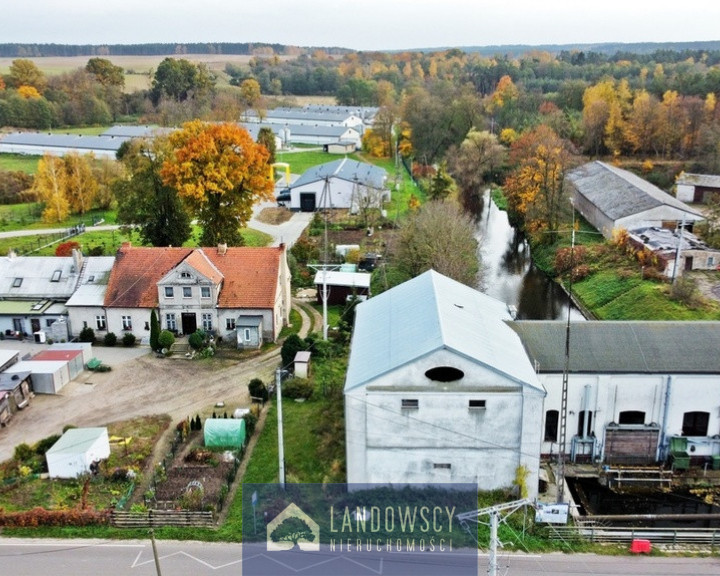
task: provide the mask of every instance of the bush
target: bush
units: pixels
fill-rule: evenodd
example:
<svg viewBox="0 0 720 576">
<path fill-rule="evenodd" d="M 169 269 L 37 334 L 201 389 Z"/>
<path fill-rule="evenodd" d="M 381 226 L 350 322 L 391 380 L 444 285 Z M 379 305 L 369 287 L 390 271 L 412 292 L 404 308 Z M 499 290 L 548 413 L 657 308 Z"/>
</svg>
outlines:
<svg viewBox="0 0 720 576">
<path fill-rule="evenodd" d="M 43 457 L 47 451 L 60 439 L 60 435 L 52 435 L 38 441 L 34 446 L 35 453 Z"/>
<path fill-rule="evenodd" d="M 250 438 L 253 434 L 257 424 L 258 418 L 254 413 L 250 412 L 242 416 L 245 421 L 246 433 L 246 437 Z"/>
<path fill-rule="evenodd" d="M 300 378 L 293 378 L 282 384 L 282 394 L 283 396 L 291 399 L 308 398 L 312 395 L 314 389 L 312 384 L 309 380 Z"/>
<path fill-rule="evenodd" d="M 298 351 L 303 351 L 307 349 L 306 343 L 296 334 L 292 334 L 287 337 L 282 346 L 281 351 L 282 367 L 287 367 L 291 366 Z"/>
<path fill-rule="evenodd" d="M 259 378 L 254 378 L 249 382 L 248 386 L 248 390 L 251 397 L 256 398 L 260 398 L 264 402 L 268 400 L 268 390 L 265 384 Z"/>
<path fill-rule="evenodd" d="M 197 330 L 188 337 L 188 342 L 189 346 L 195 350 L 200 350 L 204 346 L 206 338 L 206 333 L 202 330 Z"/>
<path fill-rule="evenodd" d="M 95 342 L 95 334 L 93 329 L 89 327 L 84 327 L 81 331 L 79 335 L 79 342 L 88 342 L 92 343 Z"/>
<path fill-rule="evenodd" d="M 14 450 L 14 454 L 13 459 L 19 462 L 23 462 L 31 459 L 35 453 L 32 447 L 25 443 L 21 443 L 16 446 Z"/>
<path fill-rule="evenodd" d="M 113 332 L 109 332 L 104 336 L 103 341 L 104 345 L 110 347 L 114 347 L 117 343 L 117 337 Z"/>
<path fill-rule="evenodd" d="M 134 334 L 129 332 L 127 332 L 123 335 L 122 342 L 123 346 L 126 347 L 130 347 L 134 346 L 136 342 L 136 338 Z"/>
<path fill-rule="evenodd" d="M 161 349 L 165 349 L 169 350 L 175 342 L 175 337 L 173 333 L 167 330 L 162 330 L 159 335 L 158 340 L 158 344 Z"/>
</svg>

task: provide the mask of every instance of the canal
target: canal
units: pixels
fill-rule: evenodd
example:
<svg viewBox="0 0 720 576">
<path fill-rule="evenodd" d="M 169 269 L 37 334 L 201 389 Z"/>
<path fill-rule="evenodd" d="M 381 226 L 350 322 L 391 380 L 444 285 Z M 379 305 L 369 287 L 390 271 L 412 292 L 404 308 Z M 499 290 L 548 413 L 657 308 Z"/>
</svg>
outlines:
<svg viewBox="0 0 720 576">
<path fill-rule="evenodd" d="M 584 320 L 583 314 L 570 301 L 563 289 L 532 263 L 529 245 L 521 233 L 510 225 L 506 212 L 498 209 L 491 199 L 489 191 L 483 194 L 482 205 L 478 206 L 476 237 L 479 243 L 479 257 L 481 270 L 478 289 L 482 292 L 517 308 L 517 320 L 566 320 L 569 307 L 571 320 Z"/>
</svg>

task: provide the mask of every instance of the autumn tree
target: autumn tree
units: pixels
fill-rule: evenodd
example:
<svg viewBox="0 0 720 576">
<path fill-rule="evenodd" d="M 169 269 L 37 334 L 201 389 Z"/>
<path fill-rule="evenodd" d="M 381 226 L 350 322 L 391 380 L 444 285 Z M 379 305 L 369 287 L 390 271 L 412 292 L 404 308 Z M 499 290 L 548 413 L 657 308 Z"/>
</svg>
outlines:
<svg viewBox="0 0 720 576">
<path fill-rule="evenodd" d="M 96 57 L 88 60 L 85 70 L 96 78 L 98 82 L 104 86 L 112 86 L 122 89 L 125 84 L 124 72 L 122 67 L 114 65 L 110 60 L 103 58 Z"/>
<path fill-rule="evenodd" d="M 158 66 L 154 74 L 150 94 L 153 104 L 158 105 L 162 99 L 168 99 L 177 102 L 182 102 L 190 99 L 201 100 L 211 95 L 215 86 L 215 80 L 209 69 L 203 64 L 195 64 L 185 59 L 165 58 Z"/>
<path fill-rule="evenodd" d="M 10 85 L 16 88 L 23 86 L 29 86 L 33 87 L 42 95 L 47 85 L 47 80 L 41 70 L 37 67 L 33 61 L 26 59 L 17 59 L 12 61 L 9 70 L 8 80 Z"/>
<path fill-rule="evenodd" d="M 118 222 L 138 226 L 143 243 L 155 246 L 182 246 L 191 235 L 190 217 L 183 205 L 176 190 L 163 182 L 160 173 L 162 163 L 172 153 L 166 137 L 157 137 L 150 141 L 137 140 L 130 143 L 120 154 L 120 160 L 126 171 L 126 178 L 116 179 L 112 187 L 118 202 Z"/>
<path fill-rule="evenodd" d="M 442 161 L 431 178 L 428 189 L 428 197 L 432 200 L 445 200 L 454 196 L 456 189 L 455 182 L 450 174 L 448 173 L 446 163 Z"/>
<path fill-rule="evenodd" d="M 471 217 L 454 202 L 444 202 L 430 201 L 408 216 L 400 227 L 396 245 L 393 251 L 392 263 L 404 275 L 414 277 L 430 269 L 470 286 L 476 286 L 479 267 L 477 253 L 478 243 L 475 237 L 475 224 Z"/>
<path fill-rule="evenodd" d="M 547 126 L 540 125 L 536 129 L 521 136 L 512 146 L 510 156 L 511 165 L 517 166 L 505 181 L 504 190 L 508 200 L 509 211 L 521 219 L 527 232 L 544 242 L 553 242 L 552 233 L 556 232 L 571 207 L 565 190 L 565 174 L 571 167 L 572 157 L 569 144 L 560 138 Z"/>
<path fill-rule="evenodd" d="M 258 132 L 257 142 L 266 148 L 269 153 L 268 163 L 273 165 L 276 161 L 276 139 L 275 134 L 270 127 L 262 127 Z"/>
<path fill-rule="evenodd" d="M 498 141 L 496 136 L 487 131 L 479 131 L 473 128 L 468 133 L 465 139 L 455 153 L 450 156 L 451 172 L 463 196 L 467 197 L 482 192 L 483 186 L 494 179 L 505 161 L 506 149 Z"/>
<path fill-rule="evenodd" d="M 261 97 L 261 87 L 257 80 L 253 78 L 246 78 L 240 85 L 240 91 L 241 99 L 246 108 L 255 108 L 260 101 Z"/>
<path fill-rule="evenodd" d="M 161 171 L 163 182 L 176 190 L 203 228 L 201 243 L 205 246 L 213 246 L 223 242 L 229 245 L 242 245 L 243 240 L 239 230 L 246 225 L 252 214 L 252 208 L 256 201 L 273 199 L 273 186 L 269 176 L 269 153 L 265 147 L 254 142 L 246 130 L 235 124 L 209 124 L 198 121 L 185 123 L 182 129 L 170 135 L 169 140 L 174 152 L 164 161 Z"/>
<path fill-rule="evenodd" d="M 70 213 L 70 207 L 64 191 L 65 183 L 65 177 L 64 164 L 61 158 L 46 154 L 39 160 L 32 190 L 35 194 L 38 200 L 44 204 L 42 216 L 43 221 L 48 223 L 64 221 Z"/>
<path fill-rule="evenodd" d="M 65 176 L 64 185 L 65 195 L 68 201 L 71 213 L 76 213 L 82 215 L 93 208 L 94 203 L 98 188 L 98 184 L 93 173 L 92 164 L 94 160 L 94 155 L 90 154 L 82 156 L 75 152 L 67 153 L 63 158 Z"/>
</svg>

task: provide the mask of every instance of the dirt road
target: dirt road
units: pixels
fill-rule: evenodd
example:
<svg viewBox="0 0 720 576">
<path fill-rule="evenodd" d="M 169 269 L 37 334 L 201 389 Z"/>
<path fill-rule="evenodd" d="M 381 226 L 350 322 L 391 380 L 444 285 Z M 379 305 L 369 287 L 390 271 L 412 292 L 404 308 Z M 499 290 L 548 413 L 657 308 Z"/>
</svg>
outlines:
<svg viewBox="0 0 720 576">
<path fill-rule="evenodd" d="M 28 407 L 15 414 L 7 427 L 0 429 L 0 462 L 12 457 L 15 446 L 24 442 L 31 445 L 41 439 L 53 434 L 61 434 L 63 427 L 69 424 L 77 426 L 103 426 L 111 422 L 152 414 L 170 414 L 174 423 L 188 416 L 199 414 L 203 417 L 211 416 L 214 409 L 221 416 L 226 410 L 229 416 L 237 407 L 248 407 L 251 401 L 246 386 L 252 378 L 259 378 L 269 384 L 273 379 L 275 370 L 280 364 L 279 349 L 239 361 L 220 358 L 187 360 L 183 355 L 160 359 L 146 349 L 101 348 L 96 346 L 94 354 L 113 368 L 110 372 L 100 373 L 86 371 L 75 381 L 68 383 L 58 395 L 36 395 Z M 321 317 L 310 307 L 296 302 L 295 306 L 303 320 L 299 333 L 303 338 L 311 329 L 319 330 L 322 324 Z M 24 344 L 21 355 L 46 348 L 45 344 Z M 18 347 L 17 343 L 2 341 L 2 348 Z M 225 408 L 213 408 L 217 402 L 225 402 Z"/>
</svg>

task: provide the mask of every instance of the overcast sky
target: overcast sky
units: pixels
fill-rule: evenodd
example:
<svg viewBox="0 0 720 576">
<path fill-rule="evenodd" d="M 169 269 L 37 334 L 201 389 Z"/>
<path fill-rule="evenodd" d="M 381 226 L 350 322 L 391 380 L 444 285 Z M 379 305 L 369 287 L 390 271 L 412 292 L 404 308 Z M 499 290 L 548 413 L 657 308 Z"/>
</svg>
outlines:
<svg viewBox="0 0 720 576">
<path fill-rule="evenodd" d="M 572 0 L 128 0 L 0 0 L 0 43 L 124 44 L 158 42 L 263 42 L 307 46 L 338 46 L 361 50 L 392 50 L 396 49 L 524 44 L 528 45 L 612 42 L 663 42 L 720 40 L 720 0 L 696 0 L 686 3 L 675 0 L 608 0 L 596 1 Z"/>
</svg>

